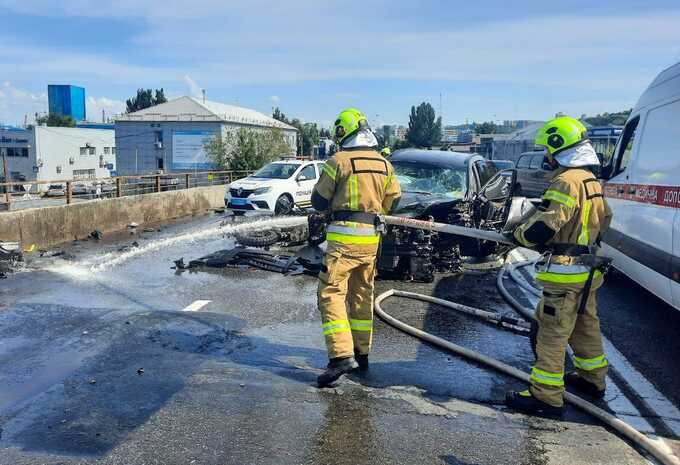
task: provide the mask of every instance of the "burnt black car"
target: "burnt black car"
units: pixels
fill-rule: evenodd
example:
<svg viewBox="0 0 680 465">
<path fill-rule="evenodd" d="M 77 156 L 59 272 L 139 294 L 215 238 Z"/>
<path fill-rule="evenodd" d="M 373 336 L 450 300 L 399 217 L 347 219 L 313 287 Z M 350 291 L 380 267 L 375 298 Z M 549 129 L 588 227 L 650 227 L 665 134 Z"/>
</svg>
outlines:
<svg viewBox="0 0 680 465">
<path fill-rule="evenodd" d="M 503 229 L 512 201 L 511 193 L 516 179 L 514 170 L 499 170 L 497 165 L 477 154 L 430 150 L 406 149 L 395 152 L 390 158 L 402 189 L 402 197 L 392 215 L 498 231 Z M 446 271 L 458 268 L 463 257 L 482 257 L 503 252 L 502 245 L 459 236 L 397 226 L 388 226 L 382 239 L 378 260 L 378 274 L 384 277 L 430 282 L 433 278 L 435 271 Z"/>
</svg>

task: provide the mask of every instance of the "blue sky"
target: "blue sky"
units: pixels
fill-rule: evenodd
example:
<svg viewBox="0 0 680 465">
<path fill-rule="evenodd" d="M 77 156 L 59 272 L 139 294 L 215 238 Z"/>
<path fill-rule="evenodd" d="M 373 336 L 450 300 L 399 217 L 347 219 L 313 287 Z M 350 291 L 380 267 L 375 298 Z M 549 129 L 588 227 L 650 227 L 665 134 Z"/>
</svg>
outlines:
<svg viewBox="0 0 680 465">
<path fill-rule="evenodd" d="M 680 5 L 677 0 L 564 2 L 479 0 L 472 2 L 433 0 L 408 1 L 369 0 L 359 3 L 331 0 L 201 0 L 187 1 L 101 0 L 0 0 L 0 122 L 14 124 L 46 109 L 47 83 L 70 83 L 86 87 L 89 118 L 100 117 L 102 108 L 110 115 L 124 110 L 123 102 L 139 87 L 165 88 L 167 96 L 196 95 L 205 87 L 209 99 L 246 106 L 268 113 L 277 105 L 288 115 L 327 125 L 341 108 L 354 105 L 366 112 L 373 124 L 406 123 L 410 106 L 426 100 L 441 109 L 445 123 L 458 123 L 466 120 L 545 119 L 559 111 L 577 115 L 630 108 L 647 84 L 662 69 L 680 60 Z"/>
</svg>

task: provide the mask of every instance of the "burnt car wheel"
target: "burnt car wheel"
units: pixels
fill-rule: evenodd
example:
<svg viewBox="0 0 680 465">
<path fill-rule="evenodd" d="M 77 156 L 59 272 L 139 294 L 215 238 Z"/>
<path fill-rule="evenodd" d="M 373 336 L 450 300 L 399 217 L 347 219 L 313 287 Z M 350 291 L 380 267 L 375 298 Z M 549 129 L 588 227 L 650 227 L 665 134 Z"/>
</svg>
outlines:
<svg viewBox="0 0 680 465">
<path fill-rule="evenodd" d="M 244 246 L 255 247 L 265 247 L 273 245 L 280 241 L 281 237 L 280 232 L 273 230 L 263 230 L 259 231 L 234 232 L 234 239 L 240 244 Z"/>
</svg>

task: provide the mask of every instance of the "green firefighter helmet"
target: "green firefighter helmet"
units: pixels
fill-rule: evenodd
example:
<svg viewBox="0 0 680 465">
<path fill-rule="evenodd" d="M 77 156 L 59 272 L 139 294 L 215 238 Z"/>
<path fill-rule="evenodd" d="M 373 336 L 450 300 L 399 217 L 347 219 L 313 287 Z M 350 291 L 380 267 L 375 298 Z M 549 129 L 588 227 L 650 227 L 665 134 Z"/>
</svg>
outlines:
<svg viewBox="0 0 680 465">
<path fill-rule="evenodd" d="M 367 118 L 362 112 L 354 108 L 349 108 L 342 111 L 338 116 L 334 124 L 334 139 L 338 144 L 342 144 L 344 140 L 353 135 L 361 129 L 366 129 L 369 127 Z"/>
<path fill-rule="evenodd" d="M 535 145 L 546 147 L 550 155 L 555 155 L 564 150 L 574 146 L 587 139 L 587 128 L 578 120 L 574 118 L 566 116 L 562 116 L 548 121 L 536 134 L 535 141 Z"/>
</svg>

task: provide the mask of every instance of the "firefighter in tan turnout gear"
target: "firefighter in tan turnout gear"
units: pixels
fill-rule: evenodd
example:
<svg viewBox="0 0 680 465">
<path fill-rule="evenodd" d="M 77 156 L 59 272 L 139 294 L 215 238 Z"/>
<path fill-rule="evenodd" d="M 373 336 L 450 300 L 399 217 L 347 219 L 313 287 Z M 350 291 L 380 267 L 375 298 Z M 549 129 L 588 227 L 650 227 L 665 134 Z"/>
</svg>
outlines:
<svg viewBox="0 0 680 465">
<path fill-rule="evenodd" d="M 373 318 L 373 297 L 376 256 L 379 243 L 378 214 L 390 211 L 402 194 L 391 164 L 374 149 L 378 144 L 368 125 L 365 115 L 356 109 L 347 109 L 340 113 L 334 125 L 334 136 L 341 149 L 324 166 L 323 173 L 312 194 L 312 203 L 315 209 L 328 212 L 330 216 L 326 237 L 328 246 L 319 278 L 318 302 L 329 359 L 326 371 L 317 378 L 320 387 L 331 384 L 344 374 L 356 369 L 367 370 L 372 338 Z"/>
<path fill-rule="evenodd" d="M 521 245 L 545 252 L 537 267 L 537 278 L 543 286 L 543 296 L 537 310 L 538 332 L 536 338 L 536 360 L 531 372 L 531 386 L 527 391 L 507 393 L 506 404 L 513 409 L 527 413 L 560 417 L 563 412 L 563 394 L 565 384 L 591 397 L 600 398 L 604 395 L 608 363 L 604 352 L 596 304 L 596 291 L 603 283 L 603 273 L 607 261 L 595 255 L 600 236 L 609 226 L 612 214 L 603 196 L 602 187 L 587 167 L 600 164 L 597 156 L 586 136 L 586 129 L 580 121 L 569 117 L 559 117 L 548 122 L 538 131 L 535 144 L 546 147 L 550 164 L 556 169 L 550 185 L 543 195 L 541 205 L 536 213 L 514 231 L 514 237 Z M 567 343 L 574 349 L 573 364 L 576 371 L 564 375 L 565 354 Z"/>
</svg>

